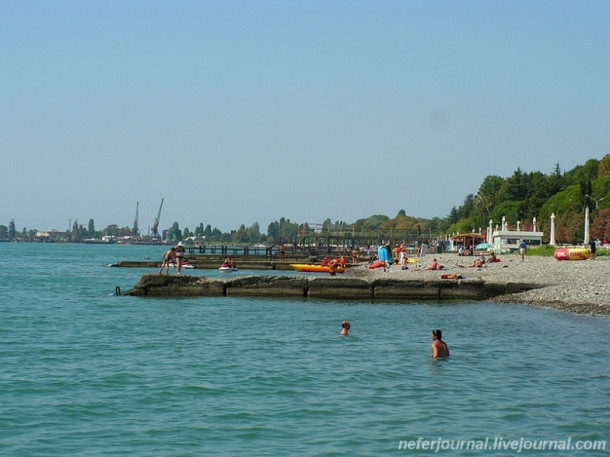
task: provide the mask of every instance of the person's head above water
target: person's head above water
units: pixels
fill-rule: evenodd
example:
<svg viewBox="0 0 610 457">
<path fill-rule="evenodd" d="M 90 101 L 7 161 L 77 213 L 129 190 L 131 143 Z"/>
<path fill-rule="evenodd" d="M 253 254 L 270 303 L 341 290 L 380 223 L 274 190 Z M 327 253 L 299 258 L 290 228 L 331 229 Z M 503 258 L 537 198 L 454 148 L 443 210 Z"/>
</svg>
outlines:
<svg viewBox="0 0 610 457">
<path fill-rule="evenodd" d="M 348 335 L 348 331 L 351 327 L 349 321 L 343 321 L 342 324 L 342 330 L 340 333 L 340 334 L 345 336 Z"/>
<path fill-rule="evenodd" d="M 432 331 L 432 334 L 436 339 L 441 340 L 442 340 L 442 331 L 440 329 L 436 329 Z"/>
</svg>

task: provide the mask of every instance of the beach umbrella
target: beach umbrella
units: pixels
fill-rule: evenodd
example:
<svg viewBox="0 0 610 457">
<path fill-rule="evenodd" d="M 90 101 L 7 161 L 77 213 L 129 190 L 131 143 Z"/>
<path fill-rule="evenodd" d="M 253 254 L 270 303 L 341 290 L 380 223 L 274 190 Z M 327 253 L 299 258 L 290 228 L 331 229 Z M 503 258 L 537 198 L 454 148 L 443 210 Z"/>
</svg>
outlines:
<svg viewBox="0 0 610 457">
<path fill-rule="evenodd" d="M 479 243 L 475 248 L 475 250 L 482 250 L 493 249 L 493 247 L 491 244 L 487 243 Z"/>
</svg>

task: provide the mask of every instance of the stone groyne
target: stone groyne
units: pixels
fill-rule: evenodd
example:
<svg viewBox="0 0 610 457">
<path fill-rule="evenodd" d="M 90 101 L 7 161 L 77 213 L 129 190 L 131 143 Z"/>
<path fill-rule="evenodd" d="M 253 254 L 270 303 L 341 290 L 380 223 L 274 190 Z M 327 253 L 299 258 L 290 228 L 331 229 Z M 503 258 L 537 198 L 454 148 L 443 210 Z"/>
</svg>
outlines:
<svg viewBox="0 0 610 457">
<path fill-rule="evenodd" d="M 133 289 L 126 291 L 124 295 L 135 296 L 166 297 L 222 296 L 331 299 L 342 300 L 393 300 L 410 301 L 433 300 L 485 300 L 502 295 L 516 293 L 543 287 L 545 285 L 522 282 L 490 282 L 478 279 L 473 280 L 413 279 L 338 277 L 301 277 L 274 275 L 270 276 L 242 276 L 223 279 L 210 279 L 199 276 L 177 275 L 145 274 Z"/>
</svg>

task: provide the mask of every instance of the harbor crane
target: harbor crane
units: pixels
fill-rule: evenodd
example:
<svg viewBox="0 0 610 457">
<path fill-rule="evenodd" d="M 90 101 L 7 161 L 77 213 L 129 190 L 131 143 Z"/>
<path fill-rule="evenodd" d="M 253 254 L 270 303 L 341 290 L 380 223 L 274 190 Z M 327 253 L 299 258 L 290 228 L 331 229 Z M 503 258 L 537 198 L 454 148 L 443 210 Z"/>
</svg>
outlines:
<svg viewBox="0 0 610 457">
<path fill-rule="evenodd" d="M 162 198 L 157 217 L 154 220 L 153 225 L 151 231 L 151 238 L 155 238 L 160 239 L 161 237 L 158 231 L 159 221 L 160 223 L 160 217 L 164 199 Z"/>
<path fill-rule="evenodd" d="M 134 223 L 132 230 L 132 235 L 137 238 L 138 236 L 139 238 L 139 229 L 138 225 L 139 211 L 139 201 L 137 202 L 135 218 Z"/>
</svg>

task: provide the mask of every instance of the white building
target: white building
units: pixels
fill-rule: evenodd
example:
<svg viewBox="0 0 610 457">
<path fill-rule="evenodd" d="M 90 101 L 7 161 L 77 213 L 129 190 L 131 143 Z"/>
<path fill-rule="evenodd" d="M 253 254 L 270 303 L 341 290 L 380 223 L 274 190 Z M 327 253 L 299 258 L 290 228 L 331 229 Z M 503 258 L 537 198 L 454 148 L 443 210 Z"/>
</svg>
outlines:
<svg viewBox="0 0 610 457">
<path fill-rule="evenodd" d="M 492 242 L 495 252 L 500 253 L 511 252 L 519 249 L 519 245 L 522 239 L 528 247 L 537 247 L 542 245 L 543 232 L 538 231 L 535 217 L 531 226 L 532 230 L 521 230 L 521 226 L 520 222 L 517 222 L 517 230 L 510 230 L 504 217 L 502 220 L 502 225 L 500 229 L 496 228 L 492 235 Z"/>
</svg>

